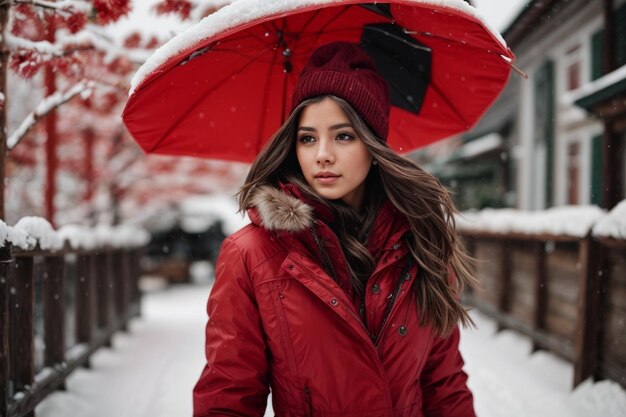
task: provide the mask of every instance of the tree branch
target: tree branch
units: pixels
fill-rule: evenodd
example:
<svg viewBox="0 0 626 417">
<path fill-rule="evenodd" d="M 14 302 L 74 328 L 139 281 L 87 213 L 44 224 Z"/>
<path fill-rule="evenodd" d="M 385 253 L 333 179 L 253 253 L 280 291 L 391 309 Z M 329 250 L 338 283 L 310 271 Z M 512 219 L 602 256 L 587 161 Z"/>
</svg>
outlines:
<svg viewBox="0 0 626 417">
<path fill-rule="evenodd" d="M 13 0 L 13 4 L 28 4 L 57 12 L 80 12 L 89 13 L 91 9 L 91 4 L 85 1 L 67 0 L 60 1 L 56 2 L 47 1 L 43 0 Z"/>
<path fill-rule="evenodd" d="M 131 49 L 116 45 L 109 39 L 92 30 L 88 28 L 74 35 L 66 36 L 60 41 L 53 43 L 46 41 L 33 41 L 23 38 L 15 36 L 9 33 L 6 34 L 6 42 L 8 47 L 13 50 L 24 49 L 32 50 L 41 55 L 47 55 L 53 57 L 62 57 L 74 52 L 84 50 L 94 49 L 105 54 L 105 60 L 117 57 L 123 57 L 136 64 L 142 64 L 147 59 L 151 52 L 147 50 L 137 49 Z"/>
<path fill-rule="evenodd" d="M 27 116 L 17 130 L 8 138 L 7 143 L 8 149 L 12 150 L 27 133 L 43 118 L 53 110 L 80 94 L 86 94 L 91 92 L 95 87 L 95 82 L 83 80 L 65 92 L 58 92 L 45 98 L 37 107 L 36 109 Z"/>
</svg>

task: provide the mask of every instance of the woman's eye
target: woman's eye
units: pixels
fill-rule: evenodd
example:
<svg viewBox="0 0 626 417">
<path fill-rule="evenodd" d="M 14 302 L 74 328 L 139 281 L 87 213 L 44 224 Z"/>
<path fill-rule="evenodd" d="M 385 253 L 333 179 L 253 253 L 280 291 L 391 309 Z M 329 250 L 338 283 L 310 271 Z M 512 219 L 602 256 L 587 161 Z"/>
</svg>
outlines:
<svg viewBox="0 0 626 417">
<path fill-rule="evenodd" d="M 298 140 L 302 143 L 310 143 L 314 142 L 315 139 L 311 136 L 301 136 Z"/>
<path fill-rule="evenodd" d="M 354 136 L 346 133 L 342 133 L 337 136 L 338 141 L 339 140 L 342 141 L 346 141 L 350 140 L 354 138 Z"/>
</svg>

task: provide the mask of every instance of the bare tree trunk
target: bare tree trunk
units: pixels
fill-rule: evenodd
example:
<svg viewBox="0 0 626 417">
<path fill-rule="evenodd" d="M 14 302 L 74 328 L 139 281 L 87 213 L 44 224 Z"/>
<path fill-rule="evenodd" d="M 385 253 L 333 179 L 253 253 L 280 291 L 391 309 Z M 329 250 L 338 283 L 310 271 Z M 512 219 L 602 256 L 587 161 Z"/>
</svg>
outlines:
<svg viewBox="0 0 626 417">
<path fill-rule="evenodd" d="M 0 98 L 2 101 L 0 108 L 0 219 L 5 219 L 5 180 L 6 170 L 7 148 L 7 134 L 6 117 L 7 99 L 6 82 L 9 52 L 3 36 L 7 29 L 10 5 L 10 1 L 6 0 L 0 0 Z"/>
<path fill-rule="evenodd" d="M 45 121 L 47 138 L 46 141 L 46 157 L 47 161 L 46 176 L 45 201 L 45 211 L 46 217 L 50 223 L 54 226 L 55 208 L 54 201 L 56 193 L 56 176 L 58 168 L 57 143 L 57 115 L 56 110 L 52 110 L 46 117 Z M 46 97 L 50 96 L 56 92 L 56 87 L 54 69 L 49 64 L 45 69 L 45 85 Z M 47 24 L 47 40 L 53 44 L 55 40 L 55 25 L 53 19 L 49 18 Z"/>
</svg>

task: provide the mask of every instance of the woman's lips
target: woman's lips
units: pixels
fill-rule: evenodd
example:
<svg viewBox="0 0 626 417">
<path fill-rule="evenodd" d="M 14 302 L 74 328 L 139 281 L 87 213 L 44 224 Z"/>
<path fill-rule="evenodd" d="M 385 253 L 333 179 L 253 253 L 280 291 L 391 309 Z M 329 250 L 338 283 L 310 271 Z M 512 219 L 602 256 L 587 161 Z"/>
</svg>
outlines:
<svg viewBox="0 0 626 417">
<path fill-rule="evenodd" d="M 331 184 L 337 181 L 340 177 L 339 175 L 333 174 L 327 173 L 329 174 L 323 173 L 325 174 L 319 174 L 315 176 L 315 180 L 323 184 Z"/>
</svg>

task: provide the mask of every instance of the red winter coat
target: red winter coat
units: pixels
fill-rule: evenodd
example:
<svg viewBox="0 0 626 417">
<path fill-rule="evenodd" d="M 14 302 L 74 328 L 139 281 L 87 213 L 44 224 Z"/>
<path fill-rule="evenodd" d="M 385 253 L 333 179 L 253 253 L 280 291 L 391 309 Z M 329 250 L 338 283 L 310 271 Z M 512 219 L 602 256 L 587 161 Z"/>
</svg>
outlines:
<svg viewBox="0 0 626 417">
<path fill-rule="evenodd" d="M 215 283 L 208 302 L 209 320 L 206 329 L 206 349 L 207 363 L 193 392 L 194 416 L 263 416 L 271 386 L 274 412 L 279 417 L 474 417 L 472 396 L 466 385 L 466 374 L 462 371 L 463 361 L 458 350 L 459 335 L 458 328 L 447 338 L 438 338 L 430 328 L 420 327 L 415 302 L 408 291 L 416 275 L 415 264 L 406 270 L 408 257 L 403 238 L 407 228 L 402 216 L 388 202 L 380 211 L 367 245 L 379 261 L 366 287 L 364 325 L 351 297 L 337 283 L 346 279 L 345 259 L 335 235 L 323 220 L 324 214 L 294 196 L 293 187 L 282 190 L 262 186 L 254 195 L 254 207 L 249 212 L 252 223 L 225 240 L 217 262 Z M 326 274 L 320 264 L 318 242 L 323 242 L 332 260 L 336 281 Z M 397 294 L 389 312 L 388 307 L 393 293 Z"/>
</svg>

